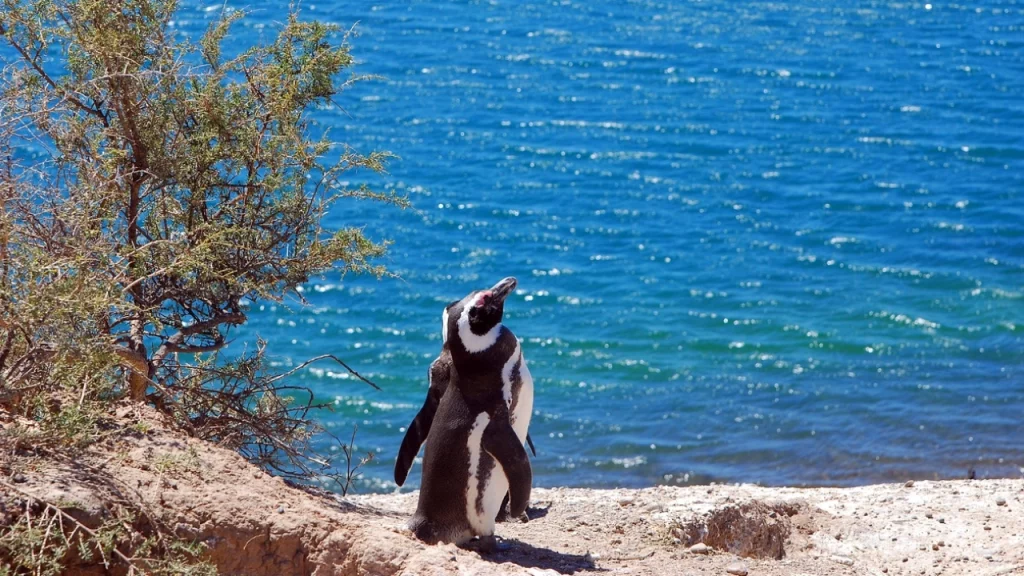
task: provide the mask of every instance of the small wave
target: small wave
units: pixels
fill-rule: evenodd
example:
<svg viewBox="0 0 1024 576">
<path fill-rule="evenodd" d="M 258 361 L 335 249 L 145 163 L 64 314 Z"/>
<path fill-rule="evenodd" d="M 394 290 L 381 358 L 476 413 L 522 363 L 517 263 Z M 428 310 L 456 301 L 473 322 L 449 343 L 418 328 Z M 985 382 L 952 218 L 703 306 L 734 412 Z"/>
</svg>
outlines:
<svg viewBox="0 0 1024 576">
<path fill-rule="evenodd" d="M 620 49 L 613 51 L 615 55 L 629 58 L 644 59 L 665 59 L 669 56 L 659 53 L 645 52 L 637 50 Z"/>
<path fill-rule="evenodd" d="M 857 141 L 861 143 L 872 144 L 885 144 L 890 146 L 894 145 L 905 146 L 912 146 L 914 141 L 903 139 L 896 139 L 885 137 L 873 136 L 857 137 Z"/>
<path fill-rule="evenodd" d="M 631 457 L 623 457 L 613 458 L 609 461 L 595 461 L 594 464 L 597 467 L 603 467 L 611 465 L 627 469 L 643 465 L 647 463 L 647 458 L 642 455 Z"/>
<path fill-rule="evenodd" d="M 934 225 L 939 229 L 950 230 L 956 232 L 960 232 L 966 230 L 970 230 L 964 224 L 956 223 L 952 223 L 941 221 Z"/>
<path fill-rule="evenodd" d="M 551 124 L 555 126 L 574 127 L 584 128 L 589 127 L 597 127 L 607 129 L 611 129 L 622 130 L 627 128 L 626 124 L 620 122 L 608 121 L 594 121 L 594 122 L 582 120 L 552 120 Z"/>
<path fill-rule="evenodd" d="M 899 324 L 924 327 L 930 329 L 936 329 L 942 327 L 939 323 L 928 320 L 922 317 L 913 318 L 901 313 L 891 313 L 887 311 L 881 311 L 879 312 L 872 312 L 868 314 L 872 317 L 886 319 Z"/>
<path fill-rule="evenodd" d="M 998 288 L 991 289 L 991 293 L 994 297 L 1002 299 L 1020 299 L 1024 296 L 1024 292 L 1018 291 L 1005 290 Z"/>
</svg>

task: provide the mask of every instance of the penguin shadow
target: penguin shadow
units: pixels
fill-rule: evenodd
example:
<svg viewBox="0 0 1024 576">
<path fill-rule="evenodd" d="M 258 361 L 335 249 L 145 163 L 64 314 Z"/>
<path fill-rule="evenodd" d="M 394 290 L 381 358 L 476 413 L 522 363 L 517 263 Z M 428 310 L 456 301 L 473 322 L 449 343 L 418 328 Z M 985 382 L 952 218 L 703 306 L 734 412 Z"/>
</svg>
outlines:
<svg viewBox="0 0 1024 576">
<path fill-rule="evenodd" d="M 549 502 L 546 506 L 542 507 L 538 507 L 532 506 L 527 508 L 526 513 L 527 517 L 532 521 L 547 516 L 547 515 L 551 506 Z"/>
<path fill-rule="evenodd" d="M 328 505 L 335 510 L 341 512 L 358 514 L 364 516 L 383 518 L 389 518 L 399 520 L 407 520 L 411 514 L 407 512 L 381 508 L 371 505 L 351 502 L 342 498 L 335 498 L 328 501 Z"/>
<path fill-rule="evenodd" d="M 499 549 L 491 552 L 479 551 L 481 559 L 498 564 L 509 562 L 527 568 L 549 569 L 562 574 L 575 574 L 579 572 L 606 572 L 607 570 L 596 566 L 592 558 L 587 555 L 569 554 L 535 546 L 517 539 L 503 539 Z"/>
</svg>

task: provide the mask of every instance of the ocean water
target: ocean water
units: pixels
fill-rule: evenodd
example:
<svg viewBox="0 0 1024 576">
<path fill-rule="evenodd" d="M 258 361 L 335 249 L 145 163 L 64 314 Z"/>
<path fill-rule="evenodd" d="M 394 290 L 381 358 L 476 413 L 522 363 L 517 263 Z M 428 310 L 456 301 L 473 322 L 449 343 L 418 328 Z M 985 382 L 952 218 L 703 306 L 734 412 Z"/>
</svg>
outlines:
<svg viewBox="0 0 1024 576">
<path fill-rule="evenodd" d="M 322 353 L 335 353 L 384 388 L 376 392 L 324 362 L 294 376 L 335 407 L 322 421 L 343 438 L 357 425 L 357 448 L 376 452 L 360 489 L 389 491 L 396 449 L 427 391 L 427 367 L 441 347 L 440 316 L 444 304 L 511 274 L 520 280 L 506 307 L 506 323 L 519 337 L 536 382 L 534 483 L 539 486 L 643 486 L 718 481 L 797 485 L 850 485 L 928 478 L 1022 476 L 1024 464 L 1024 3 L 1013 0 L 982 2 L 620 2 L 567 0 L 550 2 L 302 3 L 303 15 L 357 28 L 352 43 L 359 71 L 383 79 L 362 83 L 313 116 L 319 127 L 360 151 L 388 150 L 398 155 L 384 178 L 352 173 L 352 180 L 407 192 L 416 208 L 404 212 L 365 203 L 338 204 L 328 224 L 364 226 L 370 236 L 395 242 L 385 262 L 398 278 L 324 277 L 304 287 L 309 304 L 260 305 L 232 349 L 262 335 L 282 368 Z M 270 35 L 286 16 L 286 2 L 230 0 L 226 5 L 253 11 L 229 39 L 239 49 Z M 225 4 L 184 1 L 175 25 L 188 35 L 202 32 Z M 417 465 L 406 487 L 420 483 Z"/>
</svg>

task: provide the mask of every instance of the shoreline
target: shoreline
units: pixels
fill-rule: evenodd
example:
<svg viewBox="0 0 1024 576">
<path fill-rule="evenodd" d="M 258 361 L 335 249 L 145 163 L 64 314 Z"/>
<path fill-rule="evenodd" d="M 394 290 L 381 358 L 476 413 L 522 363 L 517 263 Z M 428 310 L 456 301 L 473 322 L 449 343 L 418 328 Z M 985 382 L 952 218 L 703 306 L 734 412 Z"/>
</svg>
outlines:
<svg viewBox="0 0 1024 576">
<path fill-rule="evenodd" d="M 147 432 L 125 431 L 75 457 L 38 458 L 0 488 L 5 508 L 4 523 L 11 524 L 16 502 L 28 495 L 43 501 L 74 503 L 72 513 L 86 523 L 101 524 L 107 503 L 128 501 L 145 515 L 171 528 L 177 536 L 200 543 L 220 574 L 281 576 L 495 574 L 554 576 L 558 574 L 707 575 L 746 573 L 751 576 L 1024 574 L 1024 479 L 925 481 L 844 488 L 799 488 L 722 485 L 633 489 L 535 488 L 531 495 L 530 522 L 498 523 L 499 551 L 486 554 L 449 545 L 427 546 L 402 529 L 415 507 L 418 492 L 339 496 L 314 490 L 297 488 L 259 470 L 236 453 L 169 431 L 149 409 L 127 408 L 118 413 L 124 422 L 141 417 L 156 424 Z M 110 574 L 96 559 L 69 566 L 70 574 Z"/>
</svg>

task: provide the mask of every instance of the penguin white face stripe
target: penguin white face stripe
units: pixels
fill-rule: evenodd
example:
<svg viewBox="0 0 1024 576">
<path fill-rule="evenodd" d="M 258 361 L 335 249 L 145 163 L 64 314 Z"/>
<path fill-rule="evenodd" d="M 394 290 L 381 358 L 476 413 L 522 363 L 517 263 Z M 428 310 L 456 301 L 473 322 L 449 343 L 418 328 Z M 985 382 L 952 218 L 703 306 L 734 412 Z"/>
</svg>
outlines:
<svg viewBox="0 0 1024 576">
<path fill-rule="evenodd" d="M 514 351 L 505 363 L 501 371 L 502 381 L 502 390 L 504 399 L 507 405 L 511 406 L 512 396 L 512 372 L 516 365 L 520 361 L 521 353 L 520 343 L 517 341 Z"/>
<path fill-rule="evenodd" d="M 447 308 L 443 309 L 442 329 L 442 333 L 443 343 L 446 343 L 448 338 L 448 321 L 449 317 Z"/>
<path fill-rule="evenodd" d="M 490 420 L 489 414 L 482 412 L 476 417 L 468 437 L 469 465 L 466 498 L 466 517 L 477 534 L 486 534 L 488 528 L 476 508 L 479 491 L 479 480 L 478 476 L 481 454 L 482 436 Z"/>
<path fill-rule="evenodd" d="M 466 305 L 463 309 L 461 314 L 457 322 L 458 334 L 465 348 L 471 353 L 477 353 L 488 349 L 496 343 L 501 332 L 502 324 L 500 323 L 495 324 L 488 332 L 482 335 L 478 335 L 472 332 L 469 319 L 469 311 L 472 305 Z"/>
</svg>

